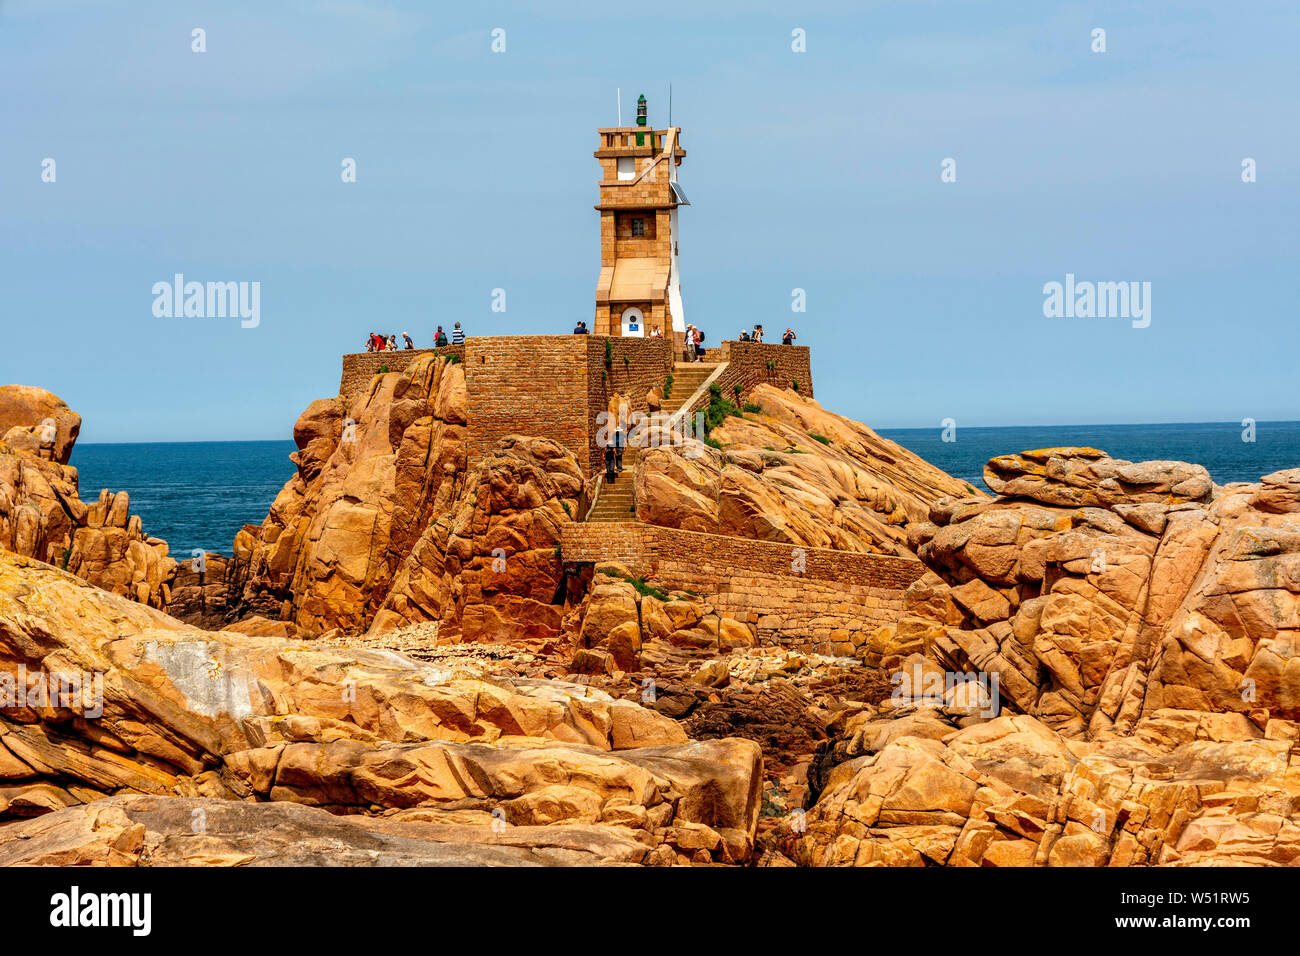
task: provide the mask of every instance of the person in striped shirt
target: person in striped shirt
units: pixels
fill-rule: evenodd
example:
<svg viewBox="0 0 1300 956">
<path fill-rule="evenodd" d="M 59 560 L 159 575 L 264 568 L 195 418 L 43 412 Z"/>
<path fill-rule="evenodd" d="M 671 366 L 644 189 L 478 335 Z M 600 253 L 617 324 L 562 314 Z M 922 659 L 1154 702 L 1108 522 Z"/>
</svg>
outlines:
<svg viewBox="0 0 1300 956">
<path fill-rule="evenodd" d="M 460 345 L 464 344 L 465 338 L 460 322 L 455 322 L 451 337 L 451 345 Z"/>
</svg>

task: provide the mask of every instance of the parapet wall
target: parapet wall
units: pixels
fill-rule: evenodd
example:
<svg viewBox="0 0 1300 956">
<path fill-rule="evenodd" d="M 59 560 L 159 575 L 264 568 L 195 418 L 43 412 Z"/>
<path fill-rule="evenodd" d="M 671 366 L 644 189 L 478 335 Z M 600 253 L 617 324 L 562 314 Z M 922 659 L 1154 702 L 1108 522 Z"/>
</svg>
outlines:
<svg viewBox="0 0 1300 956">
<path fill-rule="evenodd" d="M 755 625 L 760 643 L 803 648 L 823 653 L 850 654 L 875 628 L 898 621 L 903 609 L 903 591 L 927 571 L 921 563 L 911 559 L 801 547 L 722 535 L 684 531 L 632 522 L 566 524 L 561 530 L 561 554 L 566 563 L 616 561 L 657 585 L 705 594 L 719 613 Z"/>
<path fill-rule="evenodd" d="M 586 335 L 476 337 L 467 341 L 464 362 L 469 408 L 467 464 L 471 466 L 490 452 L 499 439 L 514 434 L 551 438 L 573 452 L 582 463 L 588 444 L 588 413 L 589 344 Z"/>
<path fill-rule="evenodd" d="M 656 387 L 662 388 L 672 371 L 675 357 L 672 339 L 566 335 L 510 336 L 471 337 L 464 345 L 437 348 L 344 354 L 339 394 L 350 401 L 364 391 L 377 373 L 405 371 L 416 359 L 429 355 L 458 356 L 464 364 L 469 401 L 470 466 L 506 435 L 518 434 L 554 439 L 573 452 L 589 475 L 601 469 L 602 450 L 597 444 L 598 416 L 607 410 L 615 393 L 627 399 L 630 412 L 648 412 L 647 394 Z M 800 394 L 813 395 L 809 351 L 806 347 L 725 341 L 711 353 L 715 360 L 729 362 L 717 382 L 729 398 L 738 383 L 744 392 L 764 381 L 783 388 L 798 381 Z"/>
<path fill-rule="evenodd" d="M 797 382 L 799 394 L 813 398 L 813 384 L 811 368 L 811 349 L 803 346 L 735 341 L 722 342 L 723 359 L 729 366 L 723 376 L 728 391 L 735 384 L 740 384 L 745 392 L 759 383 L 766 383 L 786 389 Z M 769 370 L 768 362 L 775 366 Z"/>
<path fill-rule="evenodd" d="M 792 388 L 796 383 L 799 394 L 812 398 L 813 394 L 810 351 L 808 347 L 736 341 L 724 341 L 720 348 L 707 350 L 705 360 L 714 363 L 727 363 L 715 382 L 726 399 L 735 400 L 735 386 L 739 385 L 743 395 L 758 384 L 766 383 L 781 388 Z M 709 397 L 706 393 L 689 405 L 688 413 L 693 413 L 709 403 Z"/>
</svg>

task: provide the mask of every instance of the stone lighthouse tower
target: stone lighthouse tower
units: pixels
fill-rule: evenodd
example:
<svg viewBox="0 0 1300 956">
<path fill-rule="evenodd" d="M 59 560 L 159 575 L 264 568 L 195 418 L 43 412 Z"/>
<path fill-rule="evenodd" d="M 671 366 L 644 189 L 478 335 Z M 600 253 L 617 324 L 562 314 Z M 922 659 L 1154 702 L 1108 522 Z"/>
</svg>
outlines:
<svg viewBox="0 0 1300 956">
<path fill-rule="evenodd" d="M 599 129 L 600 147 L 594 154 L 601 166 L 598 209 L 601 226 L 601 269 L 596 291 L 596 306 L 593 330 L 596 334 L 646 336 L 656 325 L 667 337 L 675 332 L 678 342 L 686 329 L 680 288 L 678 246 L 678 209 L 689 204 L 677 181 L 677 171 L 686 153 L 680 145 L 680 128 L 672 127 L 657 131 L 648 126 L 645 95 L 638 98 L 636 126 Z"/>
</svg>

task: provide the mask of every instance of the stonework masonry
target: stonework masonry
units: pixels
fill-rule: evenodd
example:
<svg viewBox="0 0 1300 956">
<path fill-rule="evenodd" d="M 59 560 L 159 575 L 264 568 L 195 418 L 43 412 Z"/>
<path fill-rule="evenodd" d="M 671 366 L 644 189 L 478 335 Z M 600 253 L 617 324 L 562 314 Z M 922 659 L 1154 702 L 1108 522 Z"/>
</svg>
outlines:
<svg viewBox="0 0 1300 956">
<path fill-rule="evenodd" d="M 589 336 L 587 344 L 587 404 L 591 426 L 586 449 L 589 474 L 602 468 L 603 449 L 597 446 L 597 416 L 608 409 L 611 398 L 617 394 L 627 401 L 629 417 L 634 412 L 647 412 L 647 393 L 655 387 L 664 388 L 673 366 L 672 346 L 669 339 Z M 607 363 L 605 341 L 611 344 Z"/>
<path fill-rule="evenodd" d="M 654 573 L 654 542 L 658 530 L 655 526 L 632 522 L 576 522 L 563 525 L 561 529 L 561 556 L 564 563 L 594 563 L 612 561 L 622 564 L 634 573 L 648 577 Z"/>
<path fill-rule="evenodd" d="M 385 367 L 390 372 L 404 371 L 417 357 L 433 354 L 458 356 L 464 365 L 469 402 L 469 462 L 471 466 L 507 435 L 520 434 L 554 439 L 573 452 L 590 475 L 600 471 L 602 450 L 597 444 L 598 418 L 616 393 L 626 399 L 630 412 L 647 412 L 647 392 L 665 385 L 675 360 L 672 339 L 565 335 L 471 337 L 463 346 L 343 355 L 340 396 L 354 400 Z M 727 341 L 711 353 L 715 361 L 727 362 L 718 381 L 728 399 L 738 383 L 744 392 L 764 381 L 785 388 L 798 381 L 800 393 L 812 397 L 810 351 L 805 347 Z M 695 405 L 708 403 L 706 394 Z"/>
<path fill-rule="evenodd" d="M 724 341 L 711 359 L 706 352 L 706 360 L 727 363 L 715 383 L 719 385 L 723 396 L 734 401 L 734 387 L 740 384 L 742 396 L 758 384 L 766 383 L 781 388 L 791 388 L 793 383 L 798 383 L 798 393 L 811 399 L 813 390 L 809 347 L 735 341 Z M 692 403 L 690 412 L 709 403 L 706 395 Z M 767 363 L 774 363 L 770 369 Z"/>
<path fill-rule="evenodd" d="M 467 340 L 464 364 L 468 397 L 468 468 L 484 457 L 502 437 L 515 434 L 551 438 L 573 452 L 582 463 L 588 444 L 588 361 L 589 337 L 570 335 L 477 337 Z"/>
<path fill-rule="evenodd" d="M 685 531 L 636 523 L 570 524 L 562 527 L 561 552 L 565 563 L 617 561 L 659 587 L 694 591 L 708 598 L 718 613 L 755 625 L 760 643 L 847 655 L 879 626 L 896 622 L 902 614 L 903 590 L 926 572 L 921 562 L 897 557 L 805 548 L 730 536 Z"/>
</svg>

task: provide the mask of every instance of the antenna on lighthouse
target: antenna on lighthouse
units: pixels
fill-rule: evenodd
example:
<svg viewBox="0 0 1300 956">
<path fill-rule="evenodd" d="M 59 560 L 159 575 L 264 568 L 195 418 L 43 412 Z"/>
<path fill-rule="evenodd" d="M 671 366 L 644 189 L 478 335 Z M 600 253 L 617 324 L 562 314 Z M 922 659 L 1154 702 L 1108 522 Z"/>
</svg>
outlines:
<svg viewBox="0 0 1300 956">
<path fill-rule="evenodd" d="M 668 106 L 668 126 L 672 128 L 672 85 L 670 81 L 669 87 Z"/>
<path fill-rule="evenodd" d="M 621 119 L 621 88 L 616 88 L 617 101 L 618 105 L 618 121 L 617 125 L 620 127 L 622 126 Z"/>
</svg>

